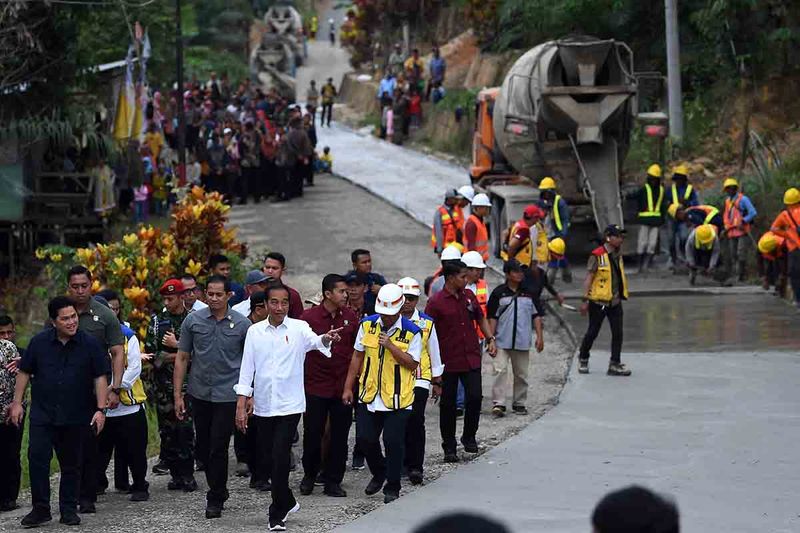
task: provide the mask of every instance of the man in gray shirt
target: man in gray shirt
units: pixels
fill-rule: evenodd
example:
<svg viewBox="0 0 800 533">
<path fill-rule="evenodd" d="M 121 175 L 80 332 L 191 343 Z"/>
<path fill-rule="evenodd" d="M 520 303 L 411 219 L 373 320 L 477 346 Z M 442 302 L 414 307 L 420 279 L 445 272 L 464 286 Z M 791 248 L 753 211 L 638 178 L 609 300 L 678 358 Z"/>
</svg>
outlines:
<svg viewBox="0 0 800 533">
<path fill-rule="evenodd" d="M 223 505 L 229 496 L 227 488 L 229 443 L 234 429 L 237 396 L 232 388 L 238 381 L 245 337 L 250 324 L 249 319 L 227 308 L 230 295 L 230 282 L 222 276 L 212 275 L 206 283 L 206 299 L 208 307 L 189 314 L 182 325 L 174 373 L 174 407 L 179 420 L 186 416 L 187 405 L 181 392 L 185 375 L 190 361 L 191 365 L 187 392 L 191 400 L 190 405 L 193 413 L 197 443 L 196 449 L 204 451 L 207 456 L 196 458 L 206 464 L 206 477 L 209 488 L 207 496 L 206 518 L 220 518 Z"/>
</svg>

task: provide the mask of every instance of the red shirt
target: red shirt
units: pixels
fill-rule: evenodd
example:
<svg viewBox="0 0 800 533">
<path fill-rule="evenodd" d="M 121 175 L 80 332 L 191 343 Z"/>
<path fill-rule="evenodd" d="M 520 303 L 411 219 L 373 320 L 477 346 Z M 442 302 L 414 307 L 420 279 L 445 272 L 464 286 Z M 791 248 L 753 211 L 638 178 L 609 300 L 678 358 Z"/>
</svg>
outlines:
<svg viewBox="0 0 800 533">
<path fill-rule="evenodd" d="M 287 286 L 289 293 L 289 305 L 288 316 L 291 318 L 300 319 L 304 311 L 303 303 L 299 293 L 294 289 Z M 327 329 L 326 331 L 321 333 L 327 333 Z"/>
<path fill-rule="evenodd" d="M 310 351 L 306 356 L 304 370 L 305 390 L 307 394 L 324 398 L 336 398 L 341 396 L 353 353 L 353 347 L 358 330 L 359 320 L 353 311 L 347 308 L 338 311 L 332 316 L 321 304 L 308 309 L 303 312 L 301 319 L 307 322 L 315 333 L 324 334 L 333 329 L 344 327 L 340 334 L 341 340 L 334 343 L 331 349 L 332 357 L 328 358 L 324 356 L 318 351 Z"/>
<path fill-rule="evenodd" d="M 434 295 L 428 302 L 424 312 L 434 319 L 442 362 L 445 366 L 445 372 L 464 372 L 481 368 L 481 353 L 479 341 L 473 321 L 481 319 L 484 315 L 479 303 L 473 292 L 467 289 L 460 291 L 457 295 L 453 295 L 445 288 Z"/>
</svg>

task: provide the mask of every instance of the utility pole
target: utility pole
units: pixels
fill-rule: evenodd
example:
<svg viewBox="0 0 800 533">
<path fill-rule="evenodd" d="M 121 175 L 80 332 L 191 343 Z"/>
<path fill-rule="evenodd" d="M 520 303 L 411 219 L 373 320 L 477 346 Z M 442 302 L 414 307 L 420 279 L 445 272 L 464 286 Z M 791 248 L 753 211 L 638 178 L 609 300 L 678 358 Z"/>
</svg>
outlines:
<svg viewBox="0 0 800 533">
<path fill-rule="evenodd" d="M 680 62 L 680 49 L 678 19 L 678 0 L 665 0 L 666 41 L 668 72 L 667 80 L 668 88 L 669 124 L 670 136 L 673 142 L 680 144 L 684 135 L 684 124 L 682 104 L 682 96 Z"/>
<path fill-rule="evenodd" d="M 179 169 L 179 179 L 182 184 L 186 177 L 185 131 L 185 123 L 184 100 L 183 96 L 184 90 L 183 57 L 183 42 L 181 22 L 181 0 L 175 0 L 176 42 L 176 66 L 177 88 L 177 109 L 178 125 L 177 138 Z"/>
</svg>

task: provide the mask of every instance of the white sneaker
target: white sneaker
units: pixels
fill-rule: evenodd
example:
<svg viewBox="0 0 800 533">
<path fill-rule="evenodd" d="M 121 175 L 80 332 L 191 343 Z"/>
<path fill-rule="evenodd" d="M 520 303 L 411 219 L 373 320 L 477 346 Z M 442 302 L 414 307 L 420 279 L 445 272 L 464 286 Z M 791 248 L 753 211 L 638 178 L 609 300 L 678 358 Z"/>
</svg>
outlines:
<svg viewBox="0 0 800 533">
<path fill-rule="evenodd" d="M 295 513 L 300 510 L 300 506 L 299 502 L 296 502 L 296 503 L 287 513 L 283 520 L 284 523 L 287 519 L 288 519 L 289 515 Z"/>
</svg>

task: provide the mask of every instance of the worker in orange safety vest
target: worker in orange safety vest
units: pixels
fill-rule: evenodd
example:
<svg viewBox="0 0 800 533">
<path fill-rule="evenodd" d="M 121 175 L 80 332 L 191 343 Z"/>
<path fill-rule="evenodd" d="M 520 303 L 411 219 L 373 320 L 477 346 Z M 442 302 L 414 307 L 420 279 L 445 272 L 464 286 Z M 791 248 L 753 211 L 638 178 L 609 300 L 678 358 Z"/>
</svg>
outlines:
<svg viewBox="0 0 800 533">
<path fill-rule="evenodd" d="M 784 195 L 784 202 L 785 208 L 773 221 L 771 229 L 772 233 L 785 239 L 785 243 L 788 253 L 788 274 L 794 294 L 796 304 L 800 309 L 800 191 L 796 188 L 789 188 Z"/>
<path fill-rule="evenodd" d="M 485 221 L 489 214 L 491 209 L 491 202 L 488 196 L 482 192 L 474 196 L 471 206 L 471 213 L 465 224 L 464 232 L 465 246 L 466 250 L 478 252 L 484 261 L 489 260 L 489 233 Z"/>
<path fill-rule="evenodd" d="M 444 203 L 437 208 L 433 218 L 433 226 L 431 238 L 431 245 L 437 255 L 441 253 L 444 248 L 453 243 L 463 243 L 463 212 L 459 209 L 460 195 L 455 189 L 448 189 L 445 195 Z"/>
<path fill-rule="evenodd" d="M 723 218 L 725 239 L 723 243 L 727 251 L 724 255 L 726 262 L 726 269 L 731 280 L 735 277 L 744 282 L 746 258 L 748 254 L 748 247 L 753 239 L 750 234 L 752 222 L 756 216 L 757 212 L 750 199 L 741 192 L 738 181 L 730 176 L 723 182 L 723 189 L 726 195 L 724 203 Z"/>
<path fill-rule="evenodd" d="M 463 254 L 461 260 L 467 266 L 467 282 L 466 289 L 470 290 L 474 293 L 485 316 L 489 294 L 487 281 L 483 278 L 486 266 L 480 254 L 476 251 L 468 251 Z M 479 339 L 483 339 L 484 337 L 477 322 L 475 324 Z"/>
</svg>

